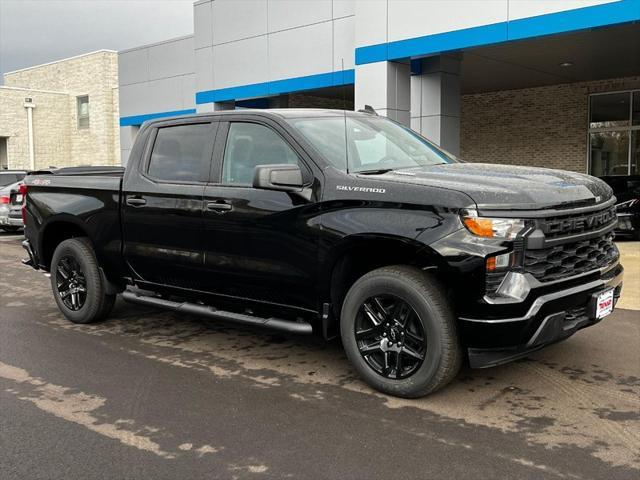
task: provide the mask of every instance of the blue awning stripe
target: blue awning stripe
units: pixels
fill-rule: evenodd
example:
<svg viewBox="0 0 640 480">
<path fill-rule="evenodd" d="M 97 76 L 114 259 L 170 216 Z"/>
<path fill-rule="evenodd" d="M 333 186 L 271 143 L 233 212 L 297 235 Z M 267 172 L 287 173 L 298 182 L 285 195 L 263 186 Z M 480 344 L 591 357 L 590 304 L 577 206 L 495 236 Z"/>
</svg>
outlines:
<svg viewBox="0 0 640 480">
<path fill-rule="evenodd" d="M 128 126 L 139 126 L 145 121 L 160 118 L 170 117 L 184 115 L 192 114 L 196 113 L 196 109 L 185 109 L 183 110 L 169 111 L 129 116 L 121 117 L 119 122 L 121 127 Z"/>
<path fill-rule="evenodd" d="M 503 22 L 447 32 L 357 48 L 355 52 L 355 61 L 357 65 L 431 55 L 468 48 L 568 32 L 636 21 L 640 21 L 640 0 L 619 0 L 614 2 Z"/>
<path fill-rule="evenodd" d="M 286 93 L 290 93 L 351 84 L 355 83 L 355 69 L 349 69 L 343 71 L 331 72 L 313 75 L 247 85 L 237 86 L 220 89 L 196 92 L 196 104 L 202 104 L 214 102 L 220 102 L 261 97 Z"/>
</svg>

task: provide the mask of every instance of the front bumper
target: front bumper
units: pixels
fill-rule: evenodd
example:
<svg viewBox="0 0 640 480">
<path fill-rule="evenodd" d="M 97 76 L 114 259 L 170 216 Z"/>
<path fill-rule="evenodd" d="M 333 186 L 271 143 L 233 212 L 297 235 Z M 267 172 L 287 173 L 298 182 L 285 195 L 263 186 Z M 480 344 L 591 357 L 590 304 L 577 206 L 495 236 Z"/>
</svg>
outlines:
<svg viewBox="0 0 640 480">
<path fill-rule="evenodd" d="M 584 283 L 568 282 L 561 283 L 572 286 L 538 294 L 534 289 L 529 295 L 539 295 L 531 302 L 527 311 L 522 315 L 511 317 L 495 317 L 488 315 L 478 318 L 463 317 L 459 319 L 461 334 L 468 351 L 469 362 L 472 368 L 481 368 L 494 366 L 520 358 L 547 345 L 566 339 L 578 330 L 600 322 L 591 315 L 590 304 L 593 295 L 608 288 L 614 288 L 614 305 L 620 296 L 623 278 L 623 266 L 617 263 L 603 270 L 599 278 L 585 277 Z"/>
</svg>

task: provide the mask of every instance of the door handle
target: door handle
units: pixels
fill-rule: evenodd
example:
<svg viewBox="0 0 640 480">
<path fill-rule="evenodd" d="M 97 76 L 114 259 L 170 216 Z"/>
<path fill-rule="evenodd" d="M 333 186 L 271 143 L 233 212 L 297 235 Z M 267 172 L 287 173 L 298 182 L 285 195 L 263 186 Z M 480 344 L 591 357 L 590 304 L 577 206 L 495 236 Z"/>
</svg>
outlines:
<svg viewBox="0 0 640 480">
<path fill-rule="evenodd" d="M 126 203 L 131 206 L 136 207 L 146 205 L 146 200 L 141 197 L 137 196 L 135 197 L 129 197 L 126 199 Z"/>
<path fill-rule="evenodd" d="M 221 202 L 209 202 L 206 206 L 207 210 L 216 212 L 217 213 L 224 213 L 228 211 L 232 210 L 232 205 L 227 203 Z"/>
</svg>

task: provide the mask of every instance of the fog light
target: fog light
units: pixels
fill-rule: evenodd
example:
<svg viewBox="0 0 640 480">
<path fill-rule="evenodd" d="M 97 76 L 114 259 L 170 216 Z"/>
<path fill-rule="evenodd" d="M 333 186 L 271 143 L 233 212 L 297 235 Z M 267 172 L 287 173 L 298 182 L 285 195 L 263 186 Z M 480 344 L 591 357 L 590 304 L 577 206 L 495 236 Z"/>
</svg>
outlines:
<svg viewBox="0 0 640 480">
<path fill-rule="evenodd" d="M 530 291 L 530 286 L 524 274 L 511 271 L 506 276 L 499 287 L 496 293 L 501 296 L 512 298 L 519 302 L 523 301 L 528 295 Z"/>
</svg>

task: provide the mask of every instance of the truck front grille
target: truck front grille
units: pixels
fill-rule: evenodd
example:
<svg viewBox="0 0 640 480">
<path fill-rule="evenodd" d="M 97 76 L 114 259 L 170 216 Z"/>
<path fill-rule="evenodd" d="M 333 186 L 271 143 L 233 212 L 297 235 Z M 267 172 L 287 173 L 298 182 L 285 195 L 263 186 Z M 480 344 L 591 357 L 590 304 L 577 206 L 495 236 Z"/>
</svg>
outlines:
<svg viewBox="0 0 640 480">
<path fill-rule="evenodd" d="M 563 215 L 552 217 L 548 217 L 538 222 L 538 227 L 544 232 L 546 239 L 553 239 L 565 236 L 593 232 L 608 227 L 613 227 L 617 222 L 615 205 L 600 210 L 579 215 Z"/>
<path fill-rule="evenodd" d="M 614 236 L 611 232 L 602 236 L 580 241 L 568 243 L 541 249 L 526 249 L 524 255 L 524 270 L 532 275 L 538 280 L 542 282 L 557 280 L 593 270 L 606 266 L 618 259 L 619 253 L 613 241 Z"/>
<path fill-rule="evenodd" d="M 509 268 L 486 273 L 485 282 L 485 294 L 491 297 L 496 295 L 499 287 L 509 270 L 530 274 L 540 282 L 548 282 L 560 280 L 608 266 L 618 260 L 619 252 L 613 241 L 614 237 L 613 229 L 617 221 L 615 207 L 609 206 L 595 211 L 576 215 L 568 214 L 530 220 L 532 226 L 535 231 L 525 239 L 514 240 L 514 253 L 517 253 L 517 263 Z M 590 235 L 592 237 L 573 242 L 570 237 Z M 529 241 L 538 234 L 535 242 Z M 553 246 L 546 246 L 548 241 Z M 540 233 L 543 237 L 540 243 Z"/>
</svg>

